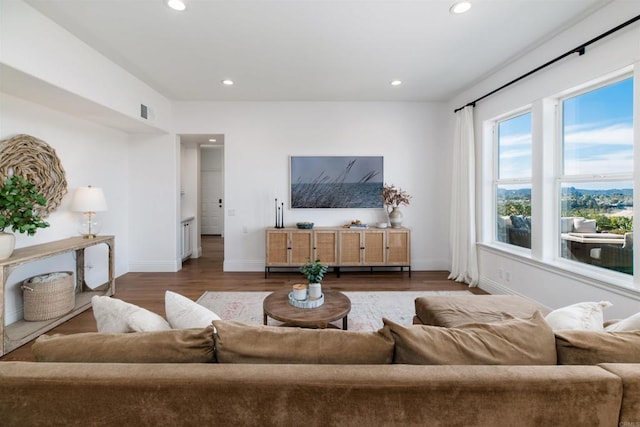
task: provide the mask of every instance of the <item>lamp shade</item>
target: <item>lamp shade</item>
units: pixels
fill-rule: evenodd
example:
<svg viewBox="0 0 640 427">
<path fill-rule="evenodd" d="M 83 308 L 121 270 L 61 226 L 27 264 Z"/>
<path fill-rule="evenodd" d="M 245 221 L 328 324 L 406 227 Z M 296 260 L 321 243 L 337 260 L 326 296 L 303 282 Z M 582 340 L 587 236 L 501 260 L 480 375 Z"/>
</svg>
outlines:
<svg viewBox="0 0 640 427">
<path fill-rule="evenodd" d="M 86 187 L 80 187 L 75 191 L 71 206 L 71 210 L 75 212 L 98 212 L 107 210 L 106 200 L 102 189 L 97 187 L 88 186 Z"/>
</svg>

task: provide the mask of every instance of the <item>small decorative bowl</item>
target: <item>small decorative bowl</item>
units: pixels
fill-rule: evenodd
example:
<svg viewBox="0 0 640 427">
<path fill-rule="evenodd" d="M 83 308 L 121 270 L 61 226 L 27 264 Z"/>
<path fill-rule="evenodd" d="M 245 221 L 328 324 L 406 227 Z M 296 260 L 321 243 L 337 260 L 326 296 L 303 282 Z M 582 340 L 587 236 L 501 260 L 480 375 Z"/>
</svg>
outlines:
<svg viewBox="0 0 640 427">
<path fill-rule="evenodd" d="M 296 225 L 298 229 L 312 229 L 314 225 L 314 223 L 312 222 L 297 222 Z"/>
</svg>

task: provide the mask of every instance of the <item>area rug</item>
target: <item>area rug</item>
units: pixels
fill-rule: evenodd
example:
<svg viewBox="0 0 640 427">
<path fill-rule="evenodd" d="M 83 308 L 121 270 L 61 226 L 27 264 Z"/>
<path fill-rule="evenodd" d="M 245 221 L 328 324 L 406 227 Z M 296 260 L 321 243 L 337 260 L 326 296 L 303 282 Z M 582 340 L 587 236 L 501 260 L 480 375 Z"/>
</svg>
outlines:
<svg viewBox="0 0 640 427">
<path fill-rule="evenodd" d="M 472 295 L 471 291 L 392 291 L 370 292 L 365 291 L 343 292 L 351 301 L 352 307 L 348 317 L 348 329 L 356 331 L 374 331 L 380 329 L 383 325 L 382 318 L 385 317 L 398 323 L 406 325 L 411 325 L 415 314 L 414 300 L 419 297 L 438 295 Z M 262 325 L 263 321 L 263 300 L 271 292 L 205 292 L 196 302 L 213 311 L 224 320 L 236 320 L 251 324 Z M 281 325 L 282 323 L 270 318 L 268 318 L 268 325 Z M 338 327 L 342 327 L 342 320 L 333 323 Z"/>
</svg>

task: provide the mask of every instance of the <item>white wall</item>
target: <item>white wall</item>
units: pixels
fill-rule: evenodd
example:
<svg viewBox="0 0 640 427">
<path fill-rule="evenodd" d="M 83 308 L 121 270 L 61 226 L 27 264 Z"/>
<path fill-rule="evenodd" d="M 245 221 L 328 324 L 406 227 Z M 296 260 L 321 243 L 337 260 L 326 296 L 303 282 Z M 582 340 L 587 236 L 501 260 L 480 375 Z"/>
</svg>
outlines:
<svg viewBox="0 0 640 427">
<path fill-rule="evenodd" d="M 58 134 L 73 134 L 67 140 L 77 162 L 69 169 L 82 172 L 80 185 L 99 185 L 102 180 L 115 183 L 111 193 L 106 194 L 110 206 L 116 198 L 119 202 L 109 211 L 116 215 L 116 228 L 123 231 L 116 237 L 116 263 L 127 266 L 119 269 L 119 275 L 129 271 L 175 271 L 179 269 L 178 254 L 178 196 L 179 146 L 171 129 L 172 114 L 170 101 L 22 1 L 18 0 L 0 0 L 0 69 L 3 73 L 2 90 L 6 93 L 31 102 L 23 114 L 30 127 L 25 130 L 9 121 L 2 129 L 4 137 L 34 129 L 42 140 L 51 141 Z M 61 114 L 65 110 L 79 122 L 87 123 L 85 133 L 76 132 L 74 124 L 63 127 L 48 119 Z M 153 108 L 155 116 L 152 124 L 138 117 L 141 102 Z M 117 142 L 126 146 L 104 144 L 104 132 L 120 135 Z M 44 240 L 56 240 L 59 234 L 66 236 L 66 231 L 59 230 L 41 234 Z M 48 106 L 55 114 L 46 115 L 38 111 Z M 109 130 L 98 122 L 123 131 Z M 90 130 L 92 122 L 96 130 Z M 30 108 L 37 112 L 29 114 Z"/>
<path fill-rule="evenodd" d="M 531 104 L 538 110 L 544 98 L 583 84 L 631 65 L 640 66 L 640 25 L 637 23 L 587 48 L 586 54 L 582 56 L 574 55 L 478 103 L 475 110 L 478 168 L 478 224 L 486 226 L 491 224 L 491 200 L 487 197 L 482 198 L 482 183 L 491 180 L 491 171 L 488 167 L 483 170 L 480 160 L 486 147 L 491 144 L 490 138 L 482 139 L 483 123 L 497 116 Z M 481 244 L 479 248 L 480 287 L 492 293 L 510 293 L 523 295 L 534 299 L 551 308 L 555 308 L 580 301 L 609 300 L 615 304 L 605 312 L 607 318 L 623 317 L 640 311 L 640 290 L 630 282 L 625 286 L 610 286 L 606 284 L 613 281 L 604 273 L 599 277 L 595 274 L 578 274 L 552 263 L 545 262 L 518 251 L 509 252 Z M 456 97 L 450 104 L 452 109 L 461 106 L 532 69 L 595 37 L 640 13 L 640 2 L 617 1 L 538 48 Z M 481 236 L 491 235 L 485 232 L 479 231 Z M 636 71 L 636 86 L 640 80 Z M 636 180 L 635 185 L 638 189 L 640 181 Z M 636 122 L 640 117 L 636 110 Z M 505 272 L 510 272 L 508 281 Z M 636 145 L 640 141 L 636 134 Z"/>
<path fill-rule="evenodd" d="M 131 224 L 129 237 L 130 251 L 129 265 L 132 272 L 171 272 L 180 270 L 181 263 L 179 250 L 180 234 L 180 176 L 180 142 L 174 135 L 153 135 L 139 134 L 129 136 L 130 180 L 127 184 L 130 196 L 128 218 Z"/>
<path fill-rule="evenodd" d="M 138 121 L 144 121 L 140 116 L 140 104 L 142 103 L 152 108 L 155 114 L 153 124 L 159 128 L 168 131 L 171 127 L 171 113 L 169 100 L 159 94 L 145 84 L 118 66 L 58 25 L 22 1 L 14 0 L 0 0 L 0 30 L 2 45 L 0 52 L 0 64 L 5 65 L 83 98 Z"/>
<path fill-rule="evenodd" d="M 201 253 L 201 240 L 199 231 L 200 225 L 200 214 L 199 201 L 200 197 L 198 189 L 200 188 L 200 159 L 201 155 L 199 146 L 193 144 L 187 145 L 183 143 L 181 146 L 181 170 L 180 174 L 181 178 L 180 187 L 181 191 L 180 204 L 180 219 L 183 220 L 187 218 L 193 217 L 193 225 L 191 228 L 193 246 L 193 252 L 190 258 L 198 258 Z"/>
<path fill-rule="evenodd" d="M 371 224 L 386 220 L 384 209 L 344 209 L 292 210 L 287 208 L 289 193 L 289 155 L 384 155 L 384 180 L 406 189 L 413 197 L 411 205 L 403 208 L 405 226 L 412 228 L 412 267 L 418 270 L 449 269 L 450 265 L 448 230 L 450 130 L 441 124 L 449 121 L 448 113 L 442 104 L 433 103 L 265 102 L 260 103 L 242 102 L 175 102 L 174 107 L 174 121 L 176 133 L 225 133 L 225 271 L 263 271 L 265 259 L 265 227 L 274 226 L 274 198 L 285 201 L 285 222 L 289 227 L 302 220 L 312 221 L 318 226 L 340 226 L 356 218 Z"/>
<path fill-rule="evenodd" d="M 129 180 L 128 136 L 124 133 L 69 116 L 0 92 L 0 141 L 21 133 L 30 134 L 44 141 L 54 149 L 65 170 L 68 187 L 68 192 L 59 208 L 48 217 L 49 228 L 39 229 L 34 236 L 16 233 L 16 248 L 77 236 L 77 214 L 69 211 L 70 203 L 73 192 L 79 186 L 91 185 L 103 188 L 108 206 L 108 211 L 101 214 L 104 226 L 101 234 L 115 235 L 117 244 L 116 259 L 116 276 L 128 272 L 129 249 L 126 241 L 128 234 L 128 222 L 127 217 L 129 209 L 127 184 Z M 21 266 L 9 276 L 6 297 L 6 322 L 10 323 L 22 317 L 22 300 L 19 282 L 27 277 L 51 271 L 75 270 L 75 261 L 70 253 L 44 261 Z M 94 266 L 86 271 L 86 280 L 91 287 L 106 283 L 108 270 L 106 245 L 99 245 L 87 249 L 85 253 L 85 264 Z"/>
</svg>

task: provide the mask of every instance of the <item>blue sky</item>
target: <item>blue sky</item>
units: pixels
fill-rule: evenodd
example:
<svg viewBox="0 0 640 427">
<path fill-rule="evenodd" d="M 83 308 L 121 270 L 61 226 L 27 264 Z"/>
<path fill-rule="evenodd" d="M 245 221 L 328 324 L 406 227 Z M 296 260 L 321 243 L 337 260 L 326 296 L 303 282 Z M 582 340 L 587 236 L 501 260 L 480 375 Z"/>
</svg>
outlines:
<svg viewBox="0 0 640 427">
<path fill-rule="evenodd" d="M 619 173 L 629 172 L 633 170 L 633 78 L 628 79 L 565 100 L 563 104 L 564 138 L 564 171 L 566 175 L 585 175 Z M 500 146 L 500 179 L 531 177 L 531 117 L 528 113 L 503 122 L 499 124 Z"/>
</svg>

